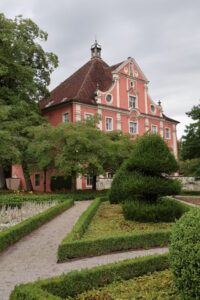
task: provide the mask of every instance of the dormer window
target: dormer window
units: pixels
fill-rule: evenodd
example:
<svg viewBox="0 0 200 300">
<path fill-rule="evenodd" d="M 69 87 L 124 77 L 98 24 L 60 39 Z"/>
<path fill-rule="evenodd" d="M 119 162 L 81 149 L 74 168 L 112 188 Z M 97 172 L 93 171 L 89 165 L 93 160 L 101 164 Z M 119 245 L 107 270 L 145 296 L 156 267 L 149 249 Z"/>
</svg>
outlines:
<svg viewBox="0 0 200 300">
<path fill-rule="evenodd" d="M 108 103 L 112 102 L 112 95 L 111 94 L 107 94 L 106 96 L 106 100 Z"/>
<path fill-rule="evenodd" d="M 137 104 L 136 106 L 136 97 L 134 96 L 129 96 L 129 108 L 136 108 Z"/>
<path fill-rule="evenodd" d="M 150 108 L 152 113 L 154 113 L 155 115 L 156 109 L 155 105 L 151 104 Z"/>
</svg>

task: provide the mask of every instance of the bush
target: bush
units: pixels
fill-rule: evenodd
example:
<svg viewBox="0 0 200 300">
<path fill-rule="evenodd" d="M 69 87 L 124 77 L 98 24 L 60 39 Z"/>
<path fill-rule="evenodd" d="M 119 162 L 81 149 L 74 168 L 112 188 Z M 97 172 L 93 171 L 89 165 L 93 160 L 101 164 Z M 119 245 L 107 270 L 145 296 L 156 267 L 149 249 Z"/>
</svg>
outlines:
<svg viewBox="0 0 200 300">
<path fill-rule="evenodd" d="M 73 258 L 88 256 L 92 256 L 110 253 L 110 252 L 115 251 L 119 251 L 131 249 L 145 248 L 145 249 L 157 246 L 161 246 L 168 245 L 169 243 L 171 232 L 166 230 L 155 232 L 147 232 L 126 234 L 101 238 L 87 240 L 85 239 L 81 239 L 86 231 L 102 201 L 107 200 L 103 197 L 95 200 L 81 216 L 78 221 L 73 228 L 71 232 L 62 242 L 59 246 L 57 255 L 58 261 L 64 261 Z"/>
<path fill-rule="evenodd" d="M 186 214 L 175 224 L 171 240 L 170 253 L 170 263 L 174 277 L 175 284 L 182 295 L 184 299 L 192 300 L 193 299 L 200 299 L 200 211 L 197 207 L 196 209 L 192 208 L 191 211 Z"/>
<path fill-rule="evenodd" d="M 50 182 L 51 189 L 52 191 L 59 190 L 71 190 L 72 186 L 72 177 L 70 176 L 66 177 L 62 176 L 52 176 L 51 179 L 51 184 Z"/>
<path fill-rule="evenodd" d="M 45 211 L 34 216 L 8 229 L 1 232 L 0 233 L 0 252 L 2 251 L 22 238 L 45 223 L 69 208 L 73 205 L 73 199 L 62 202 L 55 206 L 50 208 Z"/>
<path fill-rule="evenodd" d="M 57 277 L 39 281 L 35 283 L 17 286 L 12 293 L 9 300 L 36 300 L 45 299 L 54 300 L 65 299 L 69 297 L 75 297 L 79 294 L 85 291 L 97 288 L 102 287 L 115 281 L 124 280 L 128 280 L 132 278 L 142 276 L 142 275 L 157 271 L 161 271 L 169 267 L 168 256 L 166 255 L 154 255 L 141 258 L 131 259 L 120 262 L 109 264 L 105 266 L 101 266 L 90 269 L 86 269 L 79 271 L 74 271 Z"/>
<path fill-rule="evenodd" d="M 181 185 L 178 181 L 168 178 L 162 175 L 177 171 L 178 165 L 174 157 L 169 148 L 162 138 L 154 134 L 152 135 L 145 135 L 139 138 L 138 139 L 129 158 L 121 167 L 119 171 L 114 178 L 110 191 L 109 198 L 111 203 L 118 203 L 127 200 L 127 198 L 132 199 L 136 197 L 142 200 L 154 202 L 161 196 L 167 195 L 171 195 L 179 193 Z"/>
<path fill-rule="evenodd" d="M 153 204 L 152 204 L 142 201 L 137 201 L 139 200 L 125 202 L 122 206 L 123 212 L 125 219 L 130 220 L 132 220 L 140 222 L 174 222 L 175 220 L 180 218 L 183 214 L 189 210 L 189 207 L 175 200 L 174 200 L 167 198 L 163 198 L 157 201 L 157 203 Z"/>
</svg>

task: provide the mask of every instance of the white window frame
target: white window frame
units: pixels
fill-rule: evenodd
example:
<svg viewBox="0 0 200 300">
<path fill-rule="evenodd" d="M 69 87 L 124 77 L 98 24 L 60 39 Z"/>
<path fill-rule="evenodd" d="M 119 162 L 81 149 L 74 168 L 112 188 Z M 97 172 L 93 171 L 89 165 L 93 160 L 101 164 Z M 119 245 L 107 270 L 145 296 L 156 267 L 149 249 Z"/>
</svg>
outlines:
<svg viewBox="0 0 200 300">
<path fill-rule="evenodd" d="M 62 122 L 65 123 L 69 123 L 70 119 L 70 115 L 69 112 L 63 112 L 62 117 Z M 65 120 L 65 115 L 68 115 L 68 121 Z"/>
<path fill-rule="evenodd" d="M 151 132 L 154 134 L 158 134 L 158 126 L 154 124 L 152 124 L 151 127 Z M 156 128 L 156 132 L 153 132 L 153 127 Z"/>
<path fill-rule="evenodd" d="M 129 133 L 132 135 L 138 134 L 138 122 L 136 121 L 129 121 Z M 136 132 L 135 133 L 131 132 L 130 128 L 130 124 L 132 123 L 136 124 Z"/>
<path fill-rule="evenodd" d="M 106 117 L 105 120 L 105 127 L 106 131 L 113 131 L 113 118 L 111 117 Z M 110 119 L 111 121 L 111 129 L 107 129 L 107 119 Z"/>
<path fill-rule="evenodd" d="M 86 116 L 91 117 L 95 114 L 86 112 L 84 114 L 84 120 L 88 120 L 90 118 L 86 118 L 88 117 Z"/>
<path fill-rule="evenodd" d="M 92 187 L 92 184 L 92 183 L 90 181 L 91 185 L 90 183 L 89 185 L 88 183 L 88 179 L 89 177 L 89 181 L 91 180 L 92 182 L 93 178 L 91 175 L 87 175 L 86 178 L 86 187 Z"/>
<path fill-rule="evenodd" d="M 41 178 L 40 173 L 35 173 L 34 176 L 34 183 L 35 187 L 40 187 L 41 183 Z M 36 184 L 36 176 L 39 176 L 39 184 Z"/>
<path fill-rule="evenodd" d="M 167 127 L 165 127 L 165 138 L 168 140 L 172 139 L 171 138 L 171 128 Z M 166 129 L 170 130 L 169 131 L 169 137 L 167 137 L 166 133 Z"/>
<path fill-rule="evenodd" d="M 130 110 L 131 109 L 137 108 L 137 96 L 132 95 L 128 95 L 128 102 L 129 100 L 128 104 Z M 131 107 L 130 104 L 130 97 L 136 98 L 135 99 L 135 107 Z"/>
</svg>

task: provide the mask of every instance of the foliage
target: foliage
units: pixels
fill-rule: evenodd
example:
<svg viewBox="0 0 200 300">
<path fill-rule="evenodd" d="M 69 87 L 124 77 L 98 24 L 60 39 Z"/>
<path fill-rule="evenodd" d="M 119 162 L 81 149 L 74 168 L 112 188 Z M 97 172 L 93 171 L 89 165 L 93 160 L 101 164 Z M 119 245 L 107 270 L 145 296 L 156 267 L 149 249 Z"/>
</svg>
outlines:
<svg viewBox="0 0 200 300">
<path fill-rule="evenodd" d="M 185 176 L 191 176 L 200 177 L 200 160 L 199 158 L 196 158 L 192 159 L 187 159 L 183 161 L 181 159 L 179 162 L 180 174 L 184 175 Z"/>
<path fill-rule="evenodd" d="M 2 251 L 22 238 L 45 223 L 69 208 L 73 205 L 73 200 L 67 200 L 49 209 L 44 212 L 38 214 L 4 231 L 0 232 L 0 252 Z"/>
<path fill-rule="evenodd" d="M 186 195 L 191 196 L 200 196 L 200 191 L 196 191 L 186 190 L 182 190 L 180 194 L 181 195 L 185 195 L 188 196 Z"/>
<path fill-rule="evenodd" d="M 158 200 L 156 204 L 151 204 L 141 201 L 136 200 L 134 201 L 130 201 L 123 203 L 122 208 L 123 206 L 123 212 L 125 219 L 129 220 L 133 220 L 139 222 L 174 222 L 178 219 L 186 212 L 189 210 L 189 207 L 175 200 L 174 200 L 167 198 L 163 198 Z"/>
<path fill-rule="evenodd" d="M 0 14 L 0 103 L 0 126 L 1 146 L 5 151 L 0 151 L 1 155 L 0 160 L 1 167 L 12 163 L 21 162 L 24 169 L 25 177 L 27 178 L 27 172 L 26 151 L 29 140 L 28 131 L 31 126 L 37 126 L 43 123 L 44 119 L 40 116 L 39 109 L 37 102 L 42 98 L 48 95 L 48 91 L 47 87 L 50 82 L 50 76 L 54 69 L 58 64 L 57 56 L 52 53 L 45 52 L 39 42 L 45 42 L 48 36 L 46 32 L 42 31 L 34 22 L 29 19 L 24 19 L 20 16 L 13 19 L 8 19 L 2 14 Z M 11 139 L 13 143 L 11 147 Z"/>
<path fill-rule="evenodd" d="M 163 271 L 155 272 L 151 274 L 144 275 L 137 278 L 132 279 L 125 281 L 117 282 L 104 286 L 103 288 L 90 290 L 78 295 L 75 299 L 78 300 L 84 300 L 88 299 L 93 300 L 103 299 L 107 300 L 126 299 L 139 300 L 137 299 L 144 300 L 148 299 L 177 300 L 182 300 L 174 285 L 171 272 L 168 269 Z"/>
<path fill-rule="evenodd" d="M 199 282 L 200 274 L 200 215 L 200 210 L 196 208 L 197 209 L 193 209 L 182 217 L 175 225 L 173 230 L 170 249 L 170 262 L 171 266 L 174 276 L 174 280 L 177 287 L 184 299 L 200 299 L 200 280 Z"/>
<path fill-rule="evenodd" d="M 122 206 L 119 204 L 110 204 L 107 200 L 101 204 L 83 236 L 82 239 L 90 239 L 120 235 L 131 233 L 135 233 L 149 231 L 169 230 L 173 227 L 173 223 L 158 223 L 160 224 L 154 223 L 142 223 L 126 220 L 124 218 L 122 210 Z"/>
<path fill-rule="evenodd" d="M 122 202 L 128 199 L 138 198 L 146 201 L 153 202 L 157 200 L 159 196 L 169 195 L 178 193 L 180 189 L 180 182 L 165 177 L 163 174 L 169 174 L 177 170 L 178 166 L 174 156 L 162 138 L 157 135 L 153 134 L 151 135 L 145 135 L 139 138 L 138 139 L 129 157 L 121 167 L 119 171 L 114 178 L 109 197 L 111 203 L 117 203 Z"/>
<path fill-rule="evenodd" d="M 184 160 L 189 159 L 200 158 L 200 104 L 198 105 L 193 107 L 190 112 L 187 113 L 188 116 L 192 118 L 193 122 L 187 126 L 186 127 L 185 134 L 182 139 L 182 151 L 181 155 L 183 159 Z"/>
<path fill-rule="evenodd" d="M 169 242 L 171 232 L 166 230 L 153 231 L 139 232 L 126 234 L 112 235 L 104 237 L 99 237 L 88 239 L 82 238 L 93 218 L 101 202 L 101 199 L 96 199 L 83 214 L 79 219 L 72 231 L 62 242 L 59 246 L 57 256 L 59 261 L 63 261 L 72 258 L 87 256 L 92 256 L 104 254 L 109 253 L 113 251 L 119 251 L 131 249 L 146 248 L 150 248 L 154 246 L 163 246 L 168 244 Z"/>
<path fill-rule="evenodd" d="M 10 297 L 10 300 L 31 300 L 29 299 L 40 300 L 42 295 L 44 299 L 64 299 L 70 297 L 74 297 L 83 292 L 89 290 L 102 287 L 110 283 L 122 280 L 127 280 L 147 274 L 152 272 L 165 270 L 169 265 L 167 255 L 156 255 L 152 256 L 148 256 L 141 258 L 131 259 L 120 262 L 104 265 L 106 266 L 101 266 L 90 269 L 86 269 L 79 271 L 74 271 L 57 277 L 39 281 L 33 284 L 20 285 L 15 288 Z"/>
<path fill-rule="evenodd" d="M 72 180 L 71 176 L 68 176 L 67 178 L 63 176 L 52 176 L 51 179 L 51 184 L 50 184 L 52 192 L 53 191 L 64 190 L 68 189 L 71 190 L 72 186 Z"/>
</svg>

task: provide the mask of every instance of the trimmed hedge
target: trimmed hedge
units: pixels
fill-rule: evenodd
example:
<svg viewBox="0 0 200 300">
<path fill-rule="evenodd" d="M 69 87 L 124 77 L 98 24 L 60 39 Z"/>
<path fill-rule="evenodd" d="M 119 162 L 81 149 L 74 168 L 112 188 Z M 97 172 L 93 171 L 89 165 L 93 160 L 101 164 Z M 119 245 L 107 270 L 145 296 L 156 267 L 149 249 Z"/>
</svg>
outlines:
<svg viewBox="0 0 200 300">
<path fill-rule="evenodd" d="M 137 201 L 139 200 L 132 201 L 128 201 L 123 204 L 122 203 L 123 214 L 126 220 L 134 220 L 140 222 L 173 222 L 177 219 L 178 219 L 186 212 L 190 210 L 189 206 L 172 199 L 166 197 L 161 199 L 160 199 L 155 203 L 148 203 L 144 201 Z"/>
<path fill-rule="evenodd" d="M 148 249 L 152 247 L 161 246 L 159 247 L 165 246 L 169 244 L 171 235 L 171 231 L 167 230 L 156 232 L 146 232 L 126 234 L 94 239 L 86 240 L 76 240 L 67 242 L 63 242 L 59 247 L 57 256 L 59 261 L 63 261 L 74 258 L 81 257 L 88 257 L 100 255 L 105 254 L 116 251 L 121 251 L 133 249 L 138 249 L 142 248 L 144 249 Z"/>
<path fill-rule="evenodd" d="M 1 232 L 0 233 L 0 252 L 2 251 L 22 238 L 45 223 L 61 213 L 69 208 L 73 205 L 74 201 L 70 199 L 63 202 L 62 202 L 55 206 L 50 208 L 45 211 L 34 216 L 8 229 Z"/>
<path fill-rule="evenodd" d="M 165 255 L 155 255 L 132 259 L 97 267 L 90 269 L 86 269 L 79 271 L 75 271 L 56 277 L 38 281 L 36 283 L 17 286 L 11 294 L 10 296 L 10 300 L 37 300 L 44 299 L 55 300 L 66 299 L 69 297 L 74 297 L 83 292 L 89 290 L 102 287 L 115 281 L 127 280 L 157 271 L 161 271 L 169 267 L 168 255 L 164 254 Z"/>
<path fill-rule="evenodd" d="M 170 263 L 172 271 L 174 276 L 174 280 L 175 284 L 179 291 L 182 295 L 183 299 L 200 299 L 200 212 L 199 208 L 193 208 L 190 212 L 186 214 L 175 224 L 172 232 L 172 236 L 170 248 Z"/>
<path fill-rule="evenodd" d="M 77 240 L 81 239 L 81 238 L 84 234 L 92 220 L 96 212 L 100 205 L 102 200 L 100 198 L 96 198 L 98 199 L 95 199 L 85 212 L 81 215 L 78 221 L 74 226 L 71 232 L 64 238 L 62 242 L 59 246 L 58 248 L 58 252 L 57 257 L 58 255 L 58 260 L 62 260 L 61 258 L 63 251 L 62 249 L 66 247 L 66 243 L 67 245 L 70 243 Z"/>
<path fill-rule="evenodd" d="M 91 239 L 87 240 L 81 239 L 86 231 L 93 218 L 97 211 L 102 201 L 108 200 L 104 198 L 97 198 L 81 216 L 78 221 L 73 228 L 71 232 L 62 242 L 59 246 L 57 254 L 58 261 L 64 261 L 73 258 L 88 256 L 93 256 L 97 255 L 106 254 L 115 251 L 119 251 L 131 249 L 145 248 L 149 248 L 153 246 L 164 246 L 169 244 L 171 232 L 166 230 L 155 232 L 149 232 L 135 233 L 112 236 L 104 238 Z"/>
<path fill-rule="evenodd" d="M 183 195 L 188 196 L 186 195 L 191 196 L 189 195 L 194 196 L 200 196 L 200 191 L 196 191 L 186 190 L 182 190 L 180 194 L 181 195 Z"/>
<path fill-rule="evenodd" d="M 71 190 L 72 186 L 72 177 L 70 176 L 66 177 L 62 176 L 52 176 L 51 179 L 50 186 L 52 191 L 66 189 L 64 190 L 68 189 Z"/>
</svg>

